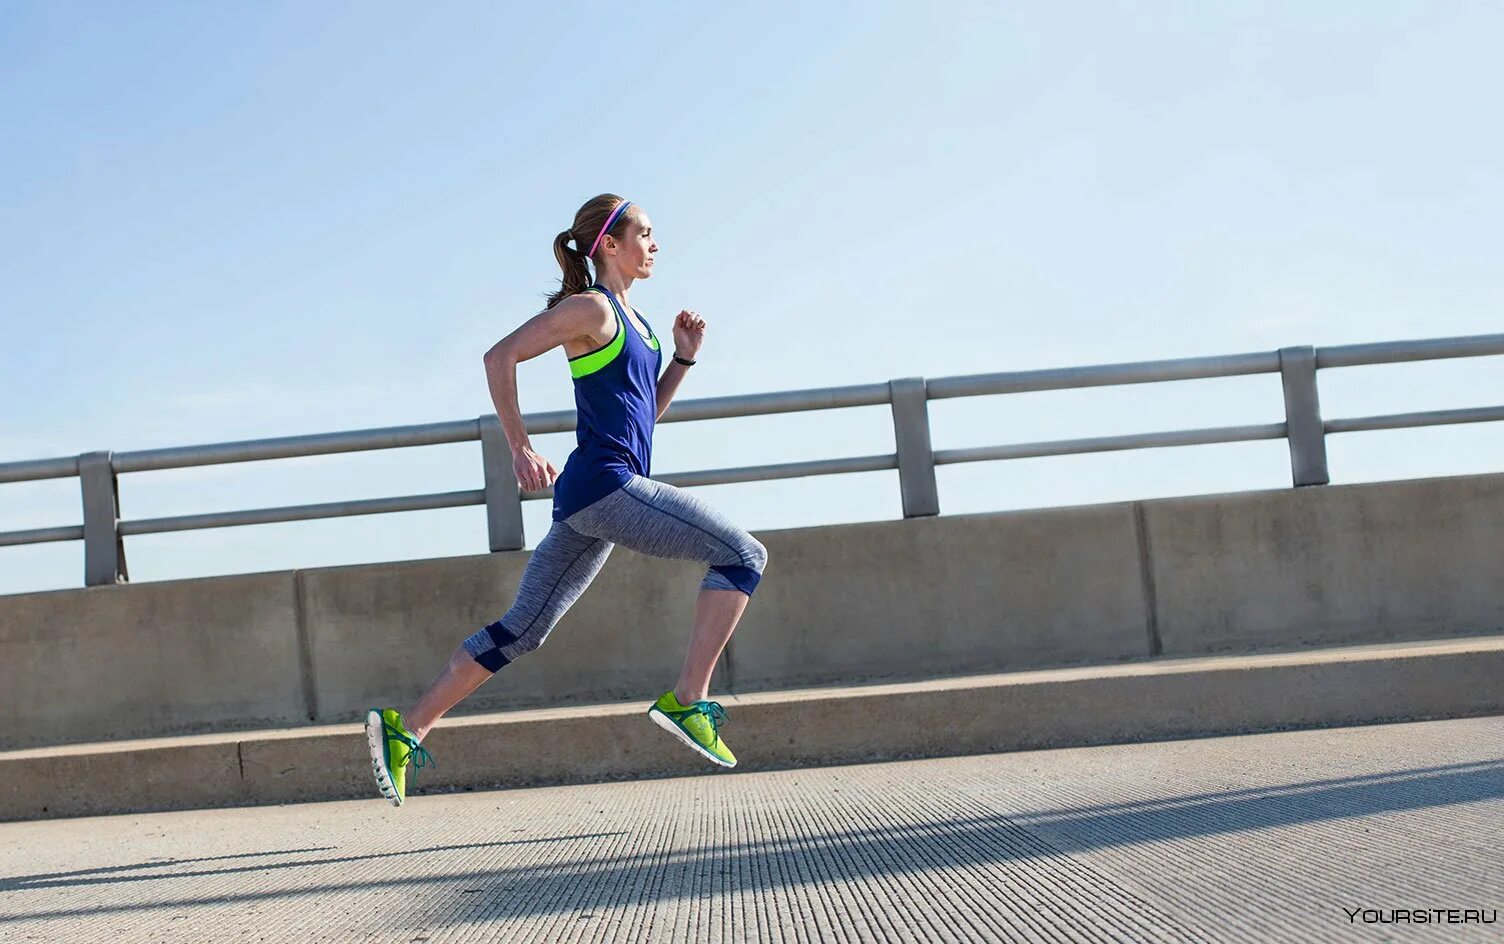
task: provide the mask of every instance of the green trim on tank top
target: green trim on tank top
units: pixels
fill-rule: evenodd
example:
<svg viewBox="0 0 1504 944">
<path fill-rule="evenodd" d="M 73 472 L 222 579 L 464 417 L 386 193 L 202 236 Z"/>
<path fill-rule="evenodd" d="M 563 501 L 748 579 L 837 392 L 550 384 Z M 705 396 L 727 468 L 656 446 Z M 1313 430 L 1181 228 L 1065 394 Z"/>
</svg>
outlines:
<svg viewBox="0 0 1504 944">
<path fill-rule="evenodd" d="M 568 360 L 573 379 L 579 379 L 599 371 L 608 365 L 618 356 L 625 344 L 625 332 L 628 328 L 617 305 L 613 304 L 613 312 L 616 317 L 618 331 L 612 340 L 595 351 Z M 658 339 L 654 335 L 651 339 L 643 338 L 653 351 L 660 350 Z M 599 288 L 593 286 L 586 291 L 594 291 L 605 295 Z"/>
<path fill-rule="evenodd" d="M 659 351 L 660 349 L 658 340 L 649 325 L 649 336 L 643 337 L 640 332 L 636 332 L 638 336 L 643 338 L 644 342 L 654 351 Z M 641 318 L 640 312 L 633 307 L 633 312 Z M 620 313 L 619 303 L 617 309 Z"/>
<path fill-rule="evenodd" d="M 655 335 L 648 339 L 645 339 L 650 349 L 656 351 L 660 350 L 659 342 Z M 633 312 L 636 312 L 635 307 Z"/>
<path fill-rule="evenodd" d="M 617 331 L 612 341 L 592 352 L 568 360 L 572 378 L 579 379 L 602 369 L 614 360 L 624 347 L 626 325 L 622 323 L 621 316 L 616 314 Z"/>
</svg>

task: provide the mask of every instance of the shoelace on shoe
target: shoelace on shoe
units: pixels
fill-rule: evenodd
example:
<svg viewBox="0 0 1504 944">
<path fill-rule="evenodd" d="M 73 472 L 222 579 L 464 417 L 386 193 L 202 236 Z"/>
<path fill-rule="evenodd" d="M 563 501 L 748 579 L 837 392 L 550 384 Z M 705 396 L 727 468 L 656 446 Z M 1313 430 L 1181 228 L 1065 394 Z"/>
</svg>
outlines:
<svg viewBox="0 0 1504 944">
<path fill-rule="evenodd" d="M 718 702 L 701 700 L 696 702 L 690 708 L 707 716 L 714 732 L 718 733 L 719 728 L 726 718 L 726 712 Z"/>
<path fill-rule="evenodd" d="M 437 767 L 437 763 L 428 751 L 420 745 L 418 741 L 405 732 L 394 727 L 383 718 L 383 727 L 387 736 L 393 736 L 404 742 L 409 747 L 410 753 L 409 758 L 414 769 L 414 776 L 416 776 L 416 770 L 428 766 Z"/>
</svg>

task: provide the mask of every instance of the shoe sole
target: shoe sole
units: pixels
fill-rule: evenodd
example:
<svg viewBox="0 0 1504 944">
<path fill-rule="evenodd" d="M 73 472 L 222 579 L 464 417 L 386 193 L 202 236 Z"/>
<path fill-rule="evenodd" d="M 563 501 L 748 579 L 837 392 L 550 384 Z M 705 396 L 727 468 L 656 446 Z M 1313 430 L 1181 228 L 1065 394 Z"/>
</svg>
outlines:
<svg viewBox="0 0 1504 944">
<path fill-rule="evenodd" d="M 380 713 L 376 711 L 368 711 L 365 721 L 365 730 L 372 761 L 373 774 L 380 793 L 394 806 L 401 806 L 404 800 L 397 795 L 386 764 L 384 750 L 382 742 L 384 735 Z"/>
<path fill-rule="evenodd" d="M 728 762 L 716 756 L 698 743 L 684 731 L 670 718 L 655 706 L 648 711 L 649 716 L 657 725 L 675 736 L 682 742 L 713 762 L 723 767 L 735 767 L 735 762 Z"/>
</svg>

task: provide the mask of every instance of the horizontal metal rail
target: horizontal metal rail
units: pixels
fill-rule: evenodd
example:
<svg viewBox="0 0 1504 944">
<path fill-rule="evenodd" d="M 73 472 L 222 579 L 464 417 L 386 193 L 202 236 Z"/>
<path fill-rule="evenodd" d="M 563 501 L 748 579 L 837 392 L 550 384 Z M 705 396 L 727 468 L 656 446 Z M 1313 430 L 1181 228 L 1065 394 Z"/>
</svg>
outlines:
<svg viewBox="0 0 1504 944">
<path fill-rule="evenodd" d="M 117 453 L 113 456 L 115 470 L 119 473 L 472 441 L 480 438 L 476 419 L 449 422 Z M 1278 372 L 1278 353 L 1256 353 L 926 379 L 928 399 L 1157 382 Z M 660 423 L 888 404 L 888 384 L 871 384 L 839 388 L 814 389 L 691 400 L 672 405 Z M 1318 368 L 1406 362 L 1429 359 L 1504 354 L 1504 334 L 1356 345 L 1315 349 Z M 77 476 L 77 456 L 0 463 L 0 483 Z M 577 416 L 573 410 L 530 415 L 524 419 L 528 433 L 541 434 L 574 430 Z"/>
<path fill-rule="evenodd" d="M 1270 424 L 1190 430 L 1143 433 L 1114 436 L 934 451 L 936 465 L 966 462 L 1068 455 L 1112 451 L 1285 438 L 1286 424 Z"/>
<path fill-rule="evenodd" d="M 125 473 L 182 468 L 209 465 L 443 444 L 476 440 L 480 438 L 477 419 L 462 421 L 342 432 L 117 453 L 112 457 L 116 473 Z"/>
<path fill-rule="evenodd" d="M 84 527 L 80 525 L 43 528 L 39 529 L 7 532 L 0 533 L 0 546 L 14 546 L 76 540 L 81 540 L 84 536 Z"/>
<path fill-rule="evenodd" d="M 142 519 L 118 522 L 118 530 L 121 535 L 131 535 L 349 516 L 479 505 L 486 503 L 484 490 L 468 490 L 456 492 L 348 501 L 309 505 L 150 519 Z"/>
<path fill-rule="evenodd" d="M 658 422 L 664 423 L 884 405 L 892 409 L 898 453 L 672 473 L 654 477 L 668 484 L 683 487 L 898 469 L 906 517 L 939 513 L 934 468 L 950 464 L 1286 438 L 1289 442 L 1295 486 L 1326 484 L 1325 434 L 1504 420 L 1504 405 L 1328 420 L 1321 418 L 1314 379 L 1318 369 L 1504 354 L 1504 334 L 1277 350 L 1273 351 L 958 376 L 698 399 L 674 403 Z M 552 499 L 553 488 L 524 492 L 512 474 L 510 453 L 494 414 L 475 419 L 167 448 L 0 463 L 0 483 L 79 477 L 83 483 L 85 524 L 0 533 L 0 547 L 84 539 L 89 583 L 123 580 L 123 536 L 476 505 L 486 505 L 493 550 L 522 548 L 520 502 Z M 1287 422 L 936 450 L 931 447 L 926 402 L 952 398 L 1264 374 L 1282 374 Z M 117 474 L 455 443 L 480 441 L 486 470 L 484 489 L 146 519 L 120 520 Z M 566 432 L 577 428 L 574 409 L 525 415 L 525 429 L 531 434 Z"/>
<path fill-rule="evenodd" d="M 1504 420 L 1504 405 L 1490 407 L 1396 414 L 1331 420 L 1324 424 L 1326 432 L 1333 433 L 1378 430 L 1495 421 Z"/>
<path fill-rule="evenodd" d="M 1278 372 L 1280 365 L 1278 353 L 1260 353 L 1024 371 L 925 379 L 930 399 L 1159 382 Z"/>
<path fill-rule="evenodd" d="M 805 461 L 714 470 L 671 473 L 654 477 L 659 481 L 680 487 L 773 480 L 859 472 L 890 470 L 898 468 L 898 457 L 893 453 L 867 456 Z"/>
<path fill-rule="evenodd" d="M 224 512 L 150 519 L 121 520 L 117 530 L 124 536 L 201 529 L 479 505 L 486 503 L 485 490 L 462 491 Z M 897 469 L 896 454 L 879 455 L 666 474 L 655 480 L 681 487 L 769 480 L 857 472 Z M 59 534 L 46 540 L 82 539 L 82 526 L 47 530 Z M 522 493 L 523 500 L 551 499 L 555 490 L 551 487 Z M 31 536 L 43 532 L 15 532 Z"/>
<path fill-rule="evenodd" d="M 1369 365 L 1504 354 L 1504 334 L 1485 335 L 1336 346 L 1315 349 L 1318 368 Z"/>
<path fill-rule="evenodd" d="M 209 465 L 465 442 L 480 440 L 478 419 L 384 428 L 118 453 L 114 453 L 114 466 L 118 474 Z M 687 402 L 670 409 L 660 422 L 671 422 L 887 404 L 887 384 L 873 384 L 865 386 L 713 398 Z M 529 415 L 524 422 L 530 435 L 572 431 L 578 421 L 574 410 Z"/>
<path fill-rule="evenodd" d="M 79 473 L 79 457 L 68 457 L 0 463 L 0 483 L 43 480 L 57 478 L 76 477 Z"/>
</svg>

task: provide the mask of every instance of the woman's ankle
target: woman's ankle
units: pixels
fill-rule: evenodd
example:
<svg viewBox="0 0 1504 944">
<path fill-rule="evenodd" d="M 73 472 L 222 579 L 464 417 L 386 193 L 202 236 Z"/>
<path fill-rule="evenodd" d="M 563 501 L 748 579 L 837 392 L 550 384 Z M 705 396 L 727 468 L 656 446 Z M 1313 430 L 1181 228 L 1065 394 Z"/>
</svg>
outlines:
<svg viewBox="0 0 1504 944">
<path fill-rule="evenodd" d="M 432 727 L 432 722 L 423 726 L 415 726 L 407 715 L 401 715 L 401 721 L 402 725 L 417 741 L 421 742 Z"/>
</svg>

